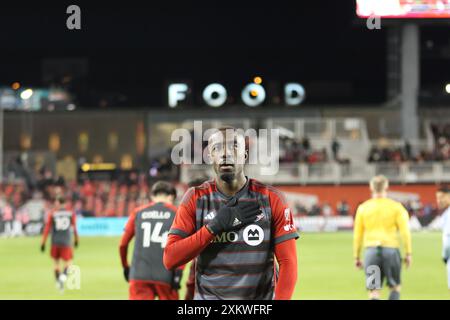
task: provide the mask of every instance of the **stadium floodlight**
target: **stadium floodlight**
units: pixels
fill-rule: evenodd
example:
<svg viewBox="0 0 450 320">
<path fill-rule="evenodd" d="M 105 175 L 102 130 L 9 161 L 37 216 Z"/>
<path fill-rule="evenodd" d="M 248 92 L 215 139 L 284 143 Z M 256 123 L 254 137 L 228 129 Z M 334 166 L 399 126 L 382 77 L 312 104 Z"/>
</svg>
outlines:
<svg viewBox="0 0 450 320">
<path fill-rule="evenodd" d="M 450 83 L 447 83 L 445 87 L 445 90 L 447 94 L 450 94 Z"/>
<path fill-rule="evenodd" d="M 23 91 L 22 91 L 20 95 L 21 99 L 26 100 L 28 100 L 33 94 L 33 90 L 31 89 L 27 89 Z"/>
</svg>

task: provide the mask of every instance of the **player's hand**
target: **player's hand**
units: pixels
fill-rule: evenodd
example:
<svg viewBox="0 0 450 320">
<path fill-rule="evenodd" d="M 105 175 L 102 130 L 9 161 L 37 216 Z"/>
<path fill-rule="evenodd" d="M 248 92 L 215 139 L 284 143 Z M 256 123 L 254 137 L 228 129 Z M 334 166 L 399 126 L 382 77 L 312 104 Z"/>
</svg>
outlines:
<svg viewBox="0 0 450 320">
<path fill-rule="evenodd" d="M 123 270 L 124 277 L 127 282 L 129 281 L 129 267 L 125 267 Z"/>
<path fill-rule="evenodd" d="M 448 265 L 447 264 L 448 260 L 449 259 L 444 257 L 443 260 L 444 264 Z"/>
<path fill-rule="evenodd" d="M 178 290 L 182 287 L 181 286 L 182 270 L 180 269 L 176 269 L 174 272 L 173 278 L 172 281 L 172 286 L 171 284 L 172 289 L 177 290 Z"/>
<path fill-rule="evenodd" d="M 404 261 L 406 268 L 409 268 L 411 266 L 412 262 L 412 256 L 409 254 L 408 253 L 405 257 Z"/>
<path fill-rule="evenodd" d="M 257 215 L 261 213 L 260 207 L 257 201 L 244 201 L 238 202 L 236 198 L 234 198 L 218 211 L 216 215 L 208 224 L 208 228 L 212 233 L 216 235 L 224 232 L 233 230 L 241 227 L 255 221 Z"/>
<path fill-rule="evenodd" d="M 75 239 L 74 243 L 74 247 L 77 248 L 78 248 L 79 244 L 79 240 L 77 239 Z"/>
<path fill-rule="evenodd" d="M 355 266 L 357 269 L 361 269 L 363 268 L 363 264 L 361 260 L 358 258 L 356 258 L 355 261 Z"/>
<path fill-rule="evenodd" d="M 45 244 L 41 244 L 40 248 L 41 252 L 45 252 Z"/>
</svg>

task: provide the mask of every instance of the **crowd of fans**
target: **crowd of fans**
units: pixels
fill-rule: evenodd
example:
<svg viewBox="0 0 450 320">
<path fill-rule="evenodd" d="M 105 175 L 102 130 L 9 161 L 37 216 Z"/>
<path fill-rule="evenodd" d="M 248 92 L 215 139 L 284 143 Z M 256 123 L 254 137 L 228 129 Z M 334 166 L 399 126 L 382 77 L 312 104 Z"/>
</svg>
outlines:
<svg viewBox="0 0 450 320">
<path fill-rule="evenodd" d="M 40 188 L 31 191 L 27 190 L 26 182 L 0 185 L 0 220 L 2 227 L 0 229 L 10 234 L 20 235 L 27 227 L 30 222 L 44 222 L 45 214 L 50 208 L 53 195 L 58 194 L 64 195 L 67 207 L 74 210 L 77 215 L 87 217 L 115 217 L 128 216 L 136 207 L 149 203 L 149 184 L 144 174 L 132 174 L 127 180 L 101 181 L 86 180 L 81 183 L 72 182 L 62 186 L 59 181 L 40 181 Z M 339 216 L 351 216 L 355 214 L 356 207 L 352 208 L 346 200 L 342 200 L 334 205 L 325 202 L 306 207 L 299 202 L 292 204 L 295 217 L 307 217 L 322 216 L 326 217 Z M 428 203 L 424 204 L 419 201 L 408 201 L 403 204 L 411 216 L 416 216 L 422 225 L 428 225 L 438 214 L 438 209 L 432 204 Z"/>
<path fill-rule="evenodd" d="M 330 204 L 326 202 L 313 204 L 311 207 L 307 207 L 298 202 L 294 204 L 294 215 L 298 217 L 309 217 L 322 216 L 326 217 L 339 216 L 355 216 L 357 207 L 356 205 L 353 209 L 346 200 L 342 200 L 337 202 L 334 207 Z M 423 203 L 417 200 L 403 202 L 403 205 L 407 210 L 411 216 L 417 217 L 421 225 L 427 225 L 440 213 L 436 205 L 429 203 Z"/>
<path fill-rule="evenodd" d="M 431 124 L 431 131 L 433 135 L 434 148 L 431 150 L 421 150 L 414 152 L 410 143 L 406 140 L 403 146 L 397 147 L 391 146 L 387 140 L 382 139 L 377 146 L 373 146 L 370 151 L 368 159 L 369 162 L 392 162 L 399 163 L 407 161 L 414 162 L 445 161 L 450 161 L 450 123 L 445 124 Z"/>
<path fill-rule="evenodd" d="M 442 161 L 450 160 L 450 122 L 445 124 L 432 124 L 431 129 L 434 138 L 435 148 L 434 152 L 437 160 Z"/>
<path fill-rule="evenodd" d="M 280 140 L 280 163 L 301 163 L 312 164 L 324 162 L 328 161 L 328 157 L 327 152 L 325 148 L 321 149 L 314 149 L 311 145 L 309 138 L 305 137 L 302 139 L 297 139 L 286 137 L 281 137 Z"/>
</svg>

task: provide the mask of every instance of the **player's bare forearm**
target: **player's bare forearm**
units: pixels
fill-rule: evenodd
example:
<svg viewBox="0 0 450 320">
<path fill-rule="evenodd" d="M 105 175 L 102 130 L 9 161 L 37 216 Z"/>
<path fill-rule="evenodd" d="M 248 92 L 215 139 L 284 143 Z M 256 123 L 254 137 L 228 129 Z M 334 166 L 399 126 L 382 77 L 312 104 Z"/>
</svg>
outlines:
<svg viewBox="0 0 450 320">
<path fill-rule="evenodd" d="M 295 239 L 291 239 L 283 242 L 276 245 L 274 250 L 277 261 L 279 265 L 279 276 L 276 287 L 275 292 L 275 300 L 290 300 L 293 294 L 297 280 L 297 259 L 296 246 Z"/>
<path fill-rule="evenodd" d="M 199 255 L 211 242 L 214 238 L 214 235 L 209 232 L 206 227 L 202 227 L 199 231 L 188 237 L 184 238 L 178 235 L 173 234 L 169 235 L 164 252 L 163 262 L 166 269 L 171 270 L 180 267 Z"/>
</svg>

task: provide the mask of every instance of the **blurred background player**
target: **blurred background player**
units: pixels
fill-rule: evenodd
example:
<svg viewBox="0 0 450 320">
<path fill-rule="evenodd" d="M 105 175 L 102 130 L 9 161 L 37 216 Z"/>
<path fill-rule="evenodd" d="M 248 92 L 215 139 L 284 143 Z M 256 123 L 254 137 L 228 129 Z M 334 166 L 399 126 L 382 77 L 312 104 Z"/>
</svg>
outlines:
<svg viewBox="0 0 450 320">
<path fill-rule="evenodd" d="M 409 226 L 409 217 L 408 213 L 401 203 L 395 201 L 387 198 L 387 191 L 389 184 L 388 179 L 384 176 L 380 175 L 372 178 L 370 182 L 370 187 L 372 194 L 372 199 L 367 200 L 358 207 L 355 219 L 354 230 L 354 255 L 356 267 L 362 269 L 363 265 L 360 259 L 361 247 L 365 246 L 365 256 L 364 265 L 366 276 L 366 285 L 369 292 L 369 298 L 375 300 L 380 299 L 380 290 L 385 276 L 387 284 L 391 290 L 389 300 L 399 300 L 401 287 L 401 255 L 399 249 L 399 243 L 398 234 L 400 233 L 401 239 L 404 247 L 406 268 L 410 266 L 412 260 L 411 256 L 412 252 L 411 237 Z"/>
<path fill-rule="evenodd" d="M 294 290 L 297 278 L 297 257 L 295 240 L 298 236 L 293 221 L 292 214 L 280 192 L 274 188 L 244 176 L 244 163 L 248 156 L 243 135 L 233 127 L 223 127 L 211 135 L 208 141 L 208 149 L 215 174 L 215 178 L 187 191 L 180 205 L 169 235 L 167 245 L 164 252 L 164 265 L 169 269 L 173 269 L 196 258 L 195 294 L 194 299 L 199 300 L 224 299 L 251 299 L 255 300 L 282 299 L 290 299 Z M 278 280 L 277 274 L 274 254 L 279 266 Z"/>
<path fill-rule="evenodd" d="M 50 231 L 51 231 L 51 256 L 54 260 L 54 266 L 55 278 L 57 283 L 57 287 L 62 291 L 64 290 L 64 284 L 67 278 L 68 269 L 72 262 L 73 257 L 72 240 L 72 231 L 74 235 L 74 246 L 78 248 L 79 240 L 76 225 L 76 215 L 72 210 L 68 210 L 65 206 L 65 200 L 63 196 L 56 195 L 52 210 L 49 212 L 43 234 L 41 245 L 41 251 L 44 252 L 47 238 Z M 61 274 L 60 261 L 63 260 L 63 271 Z"/>
<path fill-rule="evenodd" d="M 450 187 L 446 186 L 442 186 L 444 187 L 439 188 L 436 194 L 437 203 L 439 208 L 443 210 L 442 217 L 442 240 L 443 244 L 442 245 L 443 251 L 442 255 L 444 262 L 447 266 L 448 286 L 450 291 Z"/>
<path fill-rule="evenodd" d="M 176 188 L 171 184 L 164 181 L 158 181 L 152 186 L 151 193 L 151 203 L 138 208 L 131 214 L 125 228 L 120 244 L 119 251 L 126 281 L 129 281 L 129 300 L 153 300 L 157 297 L 161 300 L 179 300 L 178 291 L 182 274 L 182 268 L 170 272 L 163 267 L 163 250 L 167 239 L 167 235 L 174 218 L 177 209 L 173 204 L 176 198 Z M 135 238 L 134 250 L 132 263 L 130 267 L 127 261 L 127 253 L 129 243 L 134 236 Z"/>
</svg>

